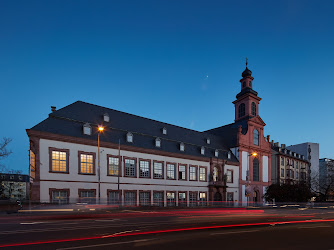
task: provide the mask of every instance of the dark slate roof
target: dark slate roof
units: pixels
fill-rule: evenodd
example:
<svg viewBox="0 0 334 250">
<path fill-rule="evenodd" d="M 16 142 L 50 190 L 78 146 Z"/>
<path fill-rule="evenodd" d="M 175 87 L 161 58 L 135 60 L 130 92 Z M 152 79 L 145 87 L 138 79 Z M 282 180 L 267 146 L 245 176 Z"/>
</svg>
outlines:
<svg viewBox="0 0 334 250">
<path fill-rule="evenodd" d="M 238 99 L 242 96 L 248 93 L 250 93 L 256 96 L 259 94 L 256 92 L 256 91 L 249 87 L 245 87 L 247 88 L 242 89 L 242 91 L 237 94 L 236 97 Z"/>
<path fill-rule="evenodd" d="M 97 141 L 97 125 L 102 124 L 107 128 L 100 136 L 101 141 L 117 143 L 120 139 L 120 145 L 129 145 L 142 148 L 160 150 L 168 152 L 201 157 L 214 157 L 215 150 L 219 149 L 219 158 L 223 159 L 227 159 L 227 153 L 231 152 L 231 157 L 230 161 L 239 162 L 236 158 L 225 144 L 223 138 L 214 134 L 205 132 L 201 132 L 169 124 L 138 116 L 115 110 L 80 101 L 78 101 L 49 114 L 49 117 L 32 128 L 31 130 L 46 132 L 62 135 L 84 138 Z M 83 134 L 83 125 L 88 122 L 92 127 L 92 135 L 87 135 Z M 133 143 L 126 142 L 126 133 L 130 131 L 133 135 Z M 155 140 L 158 136 L 161 140 L 161 148 L 155 147 Z M 106 112 L 110 118 L 110 122 L 103 122 L 103 116 Z M 179 151 L 179 145 L 182 141 L 185 145 L 185 152 Z M 205 155 L 200 155 L 201 146 L 205 146 Z M 167 136 L 162 133 L 162 128 L 167 128 Z M 210 138 L 211 144 L 206 143 L 207 138 Z"/>
<path fill-rule="evenodd" d="M 294 152 L 285 148 L 284 148 L 271 144 L 271 149 L 279 154 L 285 156 L 307 162 L 306 158 L 304 155 L 304 159 L 298 157 L 299 154 L 302 158 L 303 155 L 297 153 L 296 152 L 297 156 L 294 156 Z M 286 154 L 285 152 L 286 149 Z M 291 151 L 291 156 L 290 154 Z"/>
<path fill-rule="evenodd" d="M 233 123 L 206 131 L 205 132 L 209 133 L 222 137 L 225 145 L 229 148 L 233 148 L 237 146 L 237 137 L 238 129 L 241 124 L 242 128 L 242 134 L 246 134 L 248 130 L 248 125 L 247 121 L 249 118 L 248 116 L 238 121 L 234 123 Z"/>
</svg>

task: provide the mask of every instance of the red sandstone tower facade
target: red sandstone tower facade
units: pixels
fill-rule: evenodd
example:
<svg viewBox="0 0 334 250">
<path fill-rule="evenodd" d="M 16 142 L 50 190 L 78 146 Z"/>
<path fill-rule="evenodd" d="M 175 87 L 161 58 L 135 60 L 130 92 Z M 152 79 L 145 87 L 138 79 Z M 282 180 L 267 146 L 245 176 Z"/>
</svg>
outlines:
<svg viewBox="0 0 334 250">
<path fill-rule="evenodd" d="M 238 156 L 240 164 L 239 175 L 239 200 L 244 204 L 249 204 L 261 202 L 263 201 L 263 196 L 267 188 L 271 183 L 271 148 L 268 135 L 265 139 L 264 132 L 264 126 L 266 125 L 259 115 L 259 105 L 261 98 L 257 96 L 257 92 L 253 90 L 253 80 L 252 73 L 247 67 L 247 61 L 246 63 L 246 68 L 242 74 L 241 85 L 241 91 L 237 94 L 236 99 L 233 103 L 235 106 L 235 124 L 238 128 L 236 144 L 234 150 L 234 151 Z"/>
</svg>

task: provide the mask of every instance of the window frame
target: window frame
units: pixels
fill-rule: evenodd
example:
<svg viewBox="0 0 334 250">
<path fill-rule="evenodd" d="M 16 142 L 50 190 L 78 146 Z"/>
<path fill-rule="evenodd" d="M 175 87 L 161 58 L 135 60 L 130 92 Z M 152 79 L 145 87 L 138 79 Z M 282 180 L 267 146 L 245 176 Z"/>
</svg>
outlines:
<svg viewBox="0 0 334 250">
<path fill-rule="evenodd" d="M 198 206 L 199 192 L 197 191 L 190 191 L 188 192 L 189 194 L 189 207 L 194 207 Z M 192 194 L 195 194 L 196 198 L 196 200 L 194 201 L 190 200 L 190 198 Z"/>
<path fill-rule="evenodd" d="M 90 152 L 78 151 L 78 174 L 83 175 L 96 175 L 96 153 L 94 152 Z M 89 155 L 93 156 L 93 172 L 91 173 L 83 173 L 81 170 L 81 157 L 82 153 L 84 155 Z"/>
<path fill-rule="evenodd" d="M 109 154 L 107 154 L 107 176 L 117 176 L 115 177 L 119 176 L 117 175 L 110 174 L 110 158 L 109 160 L 110 156 L 112 158 L 118 158 L 119 160 L 118 169 L 120 178 L 122 175 L 122 156 L 115 155 Z"/>
<path fill-rule="evenodd" d="M 253 133 L 253 145 L 258 146 L 260 145 L 260 134 L 257 128 L 254 128 Z M 256 131 L 257 133 L 254 132 Z M 257 145 L 256 143 L 257 140 Z"/>
<path fill-rule="evenodd" d="M 253 169 L 252 174 L 252 180 L 255 182 L 260 182 L 260 160 L 259 162 L 258 158 L 255 157 L 253 160 L 252 165 L 252 171 Z M 254 172 L 255 174 L 254 169 L 254 161 L 256 160 L 258 164 L 257 169 L 257 178 L 258 176 L 257 180 L 254 180 L 254 175 L 255 177 Z"/>
<path fill-rule="evenodd" d="M 172 162 L 166 162 L 166 180 L 176 180 L 176 176 L 177 164 Z M 168 178 L 168 165 L 173 165 L 174 167 L 174 178 Z"/>
<path fill-rule="evenodd" d="M 188 207 L 188 195 L 187 193 L 189 192 L 185 191 L 178 191 L 177 194 L 177 206 L 180 207 Z M 185 203 L 181 203 L 181 206 L 180 204 L 180 200 L 179 195 L 180 193 L 184 193 L 185 195 Z"/>
<path fill-rule="evenodd" d="M 162 142 L 160 138 L 158 136 L 155 140 L 155 147 L 160 148 L 161 148 L 162 144 Z M 159 142 L 159 146 L 158 144 Z"/>
<path fill-rule="evenodd" d="M 69 174 L 69 158 L 70 150 L 68 149 L 63 149 L 51 147 L 49 147 L 49 173 L 67 174 Z M 54 171 L 52 168 L 52 153 L 53 151 L 64 152 L 66 153 L 66 171 Z"/>
<path fill-rule="evenodd" d="M 54 204 L 53 201 L 53 194 L 54 190 L 56 192 L 67 192 L 67 196 L 66 203 L 64 204 L 69 204 L 70 194 L 70 190 L 69 188 L 65 189 L 51 188 L 49 188 L 49 193 L 50 203 L 53 204 Z M 59 203 L 58 204 L 59 206 Z"/>
<path fill-rule="evenodd" d="M 240 118 L 244 116 L 245 116 L 246 112 L 246 107 L 245 103 L 240 103 L 238 107 L 238 118 Z"/>
<path fill-rule="evenodd" d="M 126 141 L 129 143 L 133 143 L 134 139 L 133 137 L 134 137 L 132 133 L 130 132 L 129 131 L 126 135 Z M 130 142 L 129 137 L 131 137 L 131 141 Z"/>
<path fill-rule="evenodd" d="M 108 205 L 118 206 L 122 205 L 122 190 L 107 189 L 107 201 Z M 111 204 L 110 200 L 110 196 L 108 195 L 112 192 L 120 193 L 119 194 L 119 204 L 115 205 Z"/>
<path fill-rule="evenodd" d="M 166 190 L 166 207 L 176 207 L 177 203 L 177 192 L 176 191 L 172 191 Z M 175 205 L 169 206 L 168 203 L 169 205 L 167 195 L 169 193 L 174 193 L 174 203 L 173 204 Z"/>
<path fill-rule="evenodd" d="M 161 161 L 153 160 L 153 179 L 165 179 L 164 172 L 164 161 Z M 155 163 L 161 163 L 162 165 L 162 169 L 161 167 L 162 171 L 162 176 L 161 178 L 157 177 L 155 177 Z"/>
<path fill-rule="evenodd" d="M 255 102 L 252 102 L 251 105 L 251 112 L 252 116 L 257 116 L 257 106 Z"/>
<path fill-rule="evenodd" d="M 226 183 L 234 183 L 234 171 L 231 169 L 227 169 L 226 172 Z M 228 181 L 227 175 L 228 177 L 228 172 L 232 173 L 231 174 L 231 181 Z"/>
<path fill-rule="evenodd" d="M 152 206 L 152 197 L 151 190 L 139 190 L 139 197 L 138 196 L 139 201 L 139 205 L 140 207 L 145 206 L 143 207 Z M 146 203 L 146 205 L 141 202 L 141 198 L 140 195 L 143 193 L 149 193 L 149 201 L 147 205 Z"/>
<path fill-rule="evenodd" d="M 139 178 L 150 179 L 151 179 L 151 160 L 149 159 L 145 159 L 139 158 L 138 162 L 139 160 L 138 168 L 139 166 Z M 141 175 L 141 162 L 148 162 L 148 166 L 149 172 L 148 177 L 142 176 Z"/>
<path fill-rule="evenodd" d="M 97 195 L 96 189 L 80 189 L 79 187 L 78 192 L 78 196 L 80 204 L 81 203 L 83 202 L 83 198 L 91 198 L 92 200 L 95 199 L 95 203 L 94 201 L 93 204 L 96 204 L 96 200 L 97 196 L 96 193 Z M 83 197 L 81 196 L 81 192 L 92 192 L 94 193 L 94 197 Z M 88 204 L 90 203 L 88 202 L 87 202 Z"/>
<path fill-rule="evenodd" d="M 203 166 L 199 166 L 199 181 L 204 182 L 208 181 L 207 180 L 207 167 Z M 204 169 L 205 171 L 204 175 L 205 174 L 204 178 L 205 176 L 204 180 L 201 180 L 200 176 L 201 178 L 201 172 L 200 174 L 201 169 Z"/>
<path fill-rule="evenodd" d="M 178 166 L 178 171 L 177 175 L 178 173 L 178 178 L 177 179 L 181 181 L 187 181 L 187 173 L 188 173 L 187 169 L 188 165 L 186 164 L 179 163 Z M 180 179 L 180 173 L 179 175 L 180 171 L 180 166 L 185 166 L 185 179 Z"/>
<path fill-rule="evenodd" d="M 124 196 L 124 206 L 129 207 L 135 207 L 139 206 L 137 205 L 138 203 L 138 197 L 137 197 L 138 195 L 137 190 L 123 190 Z M 126 204 L 125 194 L 127 193 L 135 193 L 135 201 L 134 203 L 136 204 L 132 205 Z"/>
<path fill-rule="evenodd" d="M 124 170 L 123 174 L 123 177 L 132 178 L 137 178 L 137 171 L 138 173 L 137 166 L 137 158 L 131 157 L 129 157 L 123 156 L 123 169 L 124 167 L 123 172 Z M 135 174 L 134 176 L 126 176 L 126 165 L 125 161 L 127 160 L 134 160 L 134 164 Z"/>
<path fill-rule="evenodd" d="M 208 192 L 204 191 L 199 191 L 198 194 L 198 206 L 207 206 L 208 204 Z M 200 195 L 201 193 L 205 193 L 205 201 L 201 201 Z"/>
<path fill-rule="evenodd" d="M 162 189 L 161 191 L 153 190 L 152 203 L 153 206 L 163 207 L 165 206 L 165 202 L 164 197 L 165 197 L 165 193 Z M 155 193 L 162 193 L 162 198 L 161 203 L 157 205 L 157 203 L 155 201 L 154 196 L 155 198 Z"/>
<path fill-rule="evenodd" d="M 198 166 L 196 165 L 189 165 L 189 181 L 198 181 Z M 195 168 L 196 174 L 195 179 L 191 179 L 191 168 Z"/>
<path fill-rule="evenodd" d="M 179 148 L 181 152 L 184 152 L 185 150 L 185 145 L 182 141 L 180 144 L 180 148 Z"/>
</svg>

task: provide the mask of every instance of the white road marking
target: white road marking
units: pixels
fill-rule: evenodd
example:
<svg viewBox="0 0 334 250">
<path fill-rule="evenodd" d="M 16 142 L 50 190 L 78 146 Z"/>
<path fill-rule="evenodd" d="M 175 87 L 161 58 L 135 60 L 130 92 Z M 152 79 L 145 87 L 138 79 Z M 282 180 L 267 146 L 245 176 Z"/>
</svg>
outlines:
<svg viewBox="0 0 334 250">
<path fill-rule="evenodd" d="M 97 247 L 101 247 L 114 245 L 127 244 L 141 242 L 143 242 L 148 241 L 153 239 L 143 239 L 141 240 L 136 240 L 124 242 L 108 243 L 102 244 L 90 245 L 86 246 L 82 246 L 66 248 L 59 248 L 56 250 L 62 250 L 77 249 L 88 248 Z"/>
<path fill-rule="evenodd" d="M 74 209 L 42 209 L 38 210 L 19 210 L 17 211 L 21 213 L 28 212 L 65 212 L 74 211 Z"/>
<path fill-rule="evenodd" d="M 45 223 L 43 222 L 23 222 L 19 224 L 23 225 L 31 225 Z"/>
<path fill-rule="evenodd" d="M 209 234 L 211 235 L 215 235 L 228 234 L 234 234 L 241 233 L 256 232 L 261 230 L 248 230 L 246 231 L 238 231 L 228 232 L 214 233 Z"/>
</svg>

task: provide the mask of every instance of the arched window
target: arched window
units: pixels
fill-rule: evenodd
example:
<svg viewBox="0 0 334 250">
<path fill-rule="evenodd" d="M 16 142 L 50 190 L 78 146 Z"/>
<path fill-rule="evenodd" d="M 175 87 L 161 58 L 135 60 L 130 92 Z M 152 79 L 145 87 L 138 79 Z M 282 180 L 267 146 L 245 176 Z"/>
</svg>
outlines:
<svg viewBox="0 0 334 250">
<path fill-rule="evenodd" d="M 257 158 L 254 158 L 253 161 L 253 181 L 259 181 L 259 162 Z"/>
<path fill-rule="evenodd" d="M 249 82 L 249 87 L 252 87 L 252 81 Z"/>
<path fill-rule="evenodd" d="M 253 139 L 253 144 L 255 145 L 259 145 L 259 133 L 257 129 L 255 129 L 253 133 L 254 138 Z"/>
<path fill-rule="evenodd" d="M 257 114 L 257 109 L 256 111 L 257 108 L 255 103 L 253 102 L 252 101 L 251 107 L 251 111 L 253 116 L 256 116 Z"/>
<path fill-rule="evenodd" d="M 243 84 L 243 88 L 247 87 L 246 86 L 246 82 L 244 80 Z"/>
<path fill-rule="evenodd" d="M 238 109 L 240 110 L 238 110 L 239 112 L 238 116 L 239 118 L 244 116 L 245 114 L 245 105 L 243 102 L 242 104 L 240 104 Z"/>
<path fill-rule="evenodd" d="M 213 182 L 217 182 L 218 180 L 218 170 L 215 166 L 213 169 L 213 173 L 212 178 L 213 176 Z"/>
</svg>

